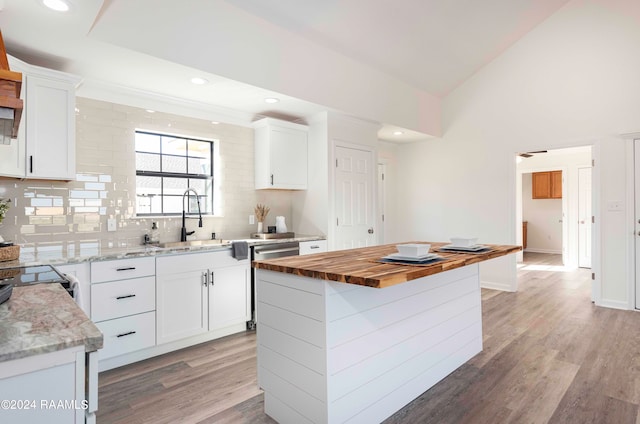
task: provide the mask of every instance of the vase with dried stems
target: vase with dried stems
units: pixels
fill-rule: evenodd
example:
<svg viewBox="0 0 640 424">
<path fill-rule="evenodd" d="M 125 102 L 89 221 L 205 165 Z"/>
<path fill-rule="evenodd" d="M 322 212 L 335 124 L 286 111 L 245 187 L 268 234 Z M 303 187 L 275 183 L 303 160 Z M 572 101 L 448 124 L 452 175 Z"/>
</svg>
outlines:
<svg viewBox="0 0 640 424">
<path fill-rule="evenodd" d="M 270 210 L 270 208 L 265 205 L 261 204 L 257 204 L 254 209 L 254 212 L 256 216 L 256 218 L 258 222 L 257 233 L 262 233 L 263 231 L 263 223 L 266 217 Z"/>
</svg>

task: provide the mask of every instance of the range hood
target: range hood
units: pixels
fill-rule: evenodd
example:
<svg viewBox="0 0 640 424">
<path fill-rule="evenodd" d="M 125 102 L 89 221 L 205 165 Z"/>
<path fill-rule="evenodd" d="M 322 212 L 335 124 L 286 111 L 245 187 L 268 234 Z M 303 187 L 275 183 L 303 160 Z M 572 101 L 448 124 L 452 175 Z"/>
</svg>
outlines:
<svg viewBox="0 0 640 424">
<path fill-rule="evenodd" d="M 14 72 L 10 71 L 5 47 L 0 30 L 0 144 L 11 144 L 11 139 L 17 137 L 21 117 L 23 108 L 23 102 L 20 97 L 22 82 L 22 74 L 18 72 Z"/>
</svg>

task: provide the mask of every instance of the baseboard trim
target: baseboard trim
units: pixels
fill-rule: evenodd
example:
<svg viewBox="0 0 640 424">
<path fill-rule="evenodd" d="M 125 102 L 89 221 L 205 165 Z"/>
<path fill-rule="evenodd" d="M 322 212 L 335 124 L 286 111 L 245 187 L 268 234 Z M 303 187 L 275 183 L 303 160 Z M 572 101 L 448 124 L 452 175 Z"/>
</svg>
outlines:
<svg viewBox="0 0 640 424">
<path fill-rule="evenodd" d="M 610 308 L 622 310 L 633 310 L 633 308 L 630 309 L 629 306 L 628 302 L 624 301 L 615 300 L 609 299 L 602 299 L 601 298 L 600 303 L 596 304 L 597 306 Z"/>
<path fill-rule="evenodd" d="M 510 285 L 505 283 L 500 283 L 488 281 L 480 281 L 480 287 L 482 288 L 496 290 L 511 292 L 513 292 Z"/>
<path fill-rule="evenodd" d="M 562 254 L 562 251 L 552 250 L 546 249 L 528 248 L 524 250 L 524 252 L 531 253 L 537 253 L 556 254 Z"/>
</svg>

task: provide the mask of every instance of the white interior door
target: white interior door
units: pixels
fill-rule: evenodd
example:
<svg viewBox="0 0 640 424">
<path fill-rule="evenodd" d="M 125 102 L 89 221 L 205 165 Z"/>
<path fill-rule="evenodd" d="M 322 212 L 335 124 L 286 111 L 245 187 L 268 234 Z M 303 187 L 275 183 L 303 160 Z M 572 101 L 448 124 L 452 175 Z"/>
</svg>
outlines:
<svg viewBox="0 0 640 424">
<path fill-rule="evenodd" d="M 335 202 L 336 216 L 335 248 L 338 250 L 370 246 L 376 244 L 376 234 L 374 234 L 374 226 L 375 220 L 374 215 L 373 190 L 375 173 L 372 158 L 374 154 L 370 151 L 340 146 L 336 146 Z"/>
<path fill-rule="evenodd" d="M 578 266 L 582 268 L 591 268 L 592 223 L 591 221 L 592 211 L 591 207 L 592 203 L 592 168 L 579 168 L 578 171 L 578 258 Z"/>
</svg>

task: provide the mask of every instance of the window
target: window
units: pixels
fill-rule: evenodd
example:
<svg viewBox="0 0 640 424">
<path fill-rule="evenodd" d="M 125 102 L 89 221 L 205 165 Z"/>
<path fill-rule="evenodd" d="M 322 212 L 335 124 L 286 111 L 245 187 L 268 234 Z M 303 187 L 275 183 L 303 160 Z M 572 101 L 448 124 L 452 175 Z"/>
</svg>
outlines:
<svg viewBox="0 0 640 424">
<path fill-rule="evenodd" d="M 201 140 L 164 134 L 136 131 L 135 136 L 136 184 L 136 212 L 138 216 L 151 215 L 178 215 L 182 213 L 183 207 L 183 195 L 188 188 L 192 188 L 197 192 L 203 214 L 212 214 L 213 208 L 213 141 Z M 188 213 L 197 215 L 197 203 L 194 195 L 190 195 L 188 203 L 185 199 L 185 206 Z"/>
</svg>

